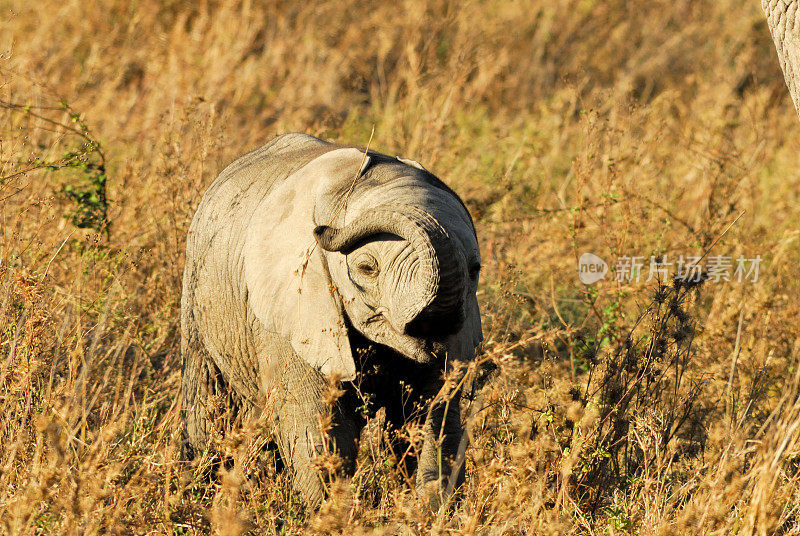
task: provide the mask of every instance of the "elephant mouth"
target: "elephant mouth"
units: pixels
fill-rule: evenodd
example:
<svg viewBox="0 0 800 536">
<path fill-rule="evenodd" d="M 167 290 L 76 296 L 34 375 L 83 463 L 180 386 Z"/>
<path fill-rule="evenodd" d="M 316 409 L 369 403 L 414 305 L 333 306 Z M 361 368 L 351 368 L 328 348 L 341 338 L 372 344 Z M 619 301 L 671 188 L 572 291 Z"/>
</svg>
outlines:
<svg viewBox="0 0 800 536">
<path fill-rule="evenodd" d="M 367 318 L 362 327 L 362 331 L 367 338 L 373 341 L 387 346 L 416 362 L 426 364 L 442 359 L 445 354 L 445 346 L 443 342 L 427 339 L 417 338 L 401 332 L 394 328 L 388 318 L 381 313 L 376 313 Z"/>
</svg>

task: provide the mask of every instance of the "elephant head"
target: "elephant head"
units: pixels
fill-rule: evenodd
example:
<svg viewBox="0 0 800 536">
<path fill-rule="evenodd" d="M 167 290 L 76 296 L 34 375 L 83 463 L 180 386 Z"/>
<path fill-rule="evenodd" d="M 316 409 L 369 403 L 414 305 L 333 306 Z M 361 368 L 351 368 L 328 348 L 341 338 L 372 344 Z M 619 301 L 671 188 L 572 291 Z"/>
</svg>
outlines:
<svg viewBox="0 0 800 536">
<path fill-rule="evenodd" d="M 418 362 L 425 363 L 446 358 L 464 359 L 480 340 L 479 313 L 475 294 L 480 265 L 474 235 L 459 220 L 443 224 L 431 212 L 414 205 L 386 204 L 365 210 L 344 227 L 317 226 L 315 235 L 320 246 L 324 251 L 333 283 L 341 295 L 349 324 L 372 341 L 385 345 Z M 448 195 L 439 196 L 439 203 L 451 203 L 455 213 L 456 200 L 448 200 Z"/>
<path fill-rule="evenodd" d="M 418 362 L 470 359 L 482 337 L 476 290 L 481 261 L 472 220 L 460 199 L 444 184 L 417 164 L 352 148 L 338 148 L 317 157 L 289 177 L 265 199 L 249 228 L 259 231 L 247 236 L 245 270 L 252 308 L 261 322 L 290 339 L 299 355 L 323 372 L 346 380 L 354 378 L 356 370 L 347 332 L 355 329 L 369 339 Z M 269 259 L 270 271 L 264 271 L 264 262 L 250 262 L 254 259 Z M 283 214 L 275 218 L 277 199 Z"/>
</svg>

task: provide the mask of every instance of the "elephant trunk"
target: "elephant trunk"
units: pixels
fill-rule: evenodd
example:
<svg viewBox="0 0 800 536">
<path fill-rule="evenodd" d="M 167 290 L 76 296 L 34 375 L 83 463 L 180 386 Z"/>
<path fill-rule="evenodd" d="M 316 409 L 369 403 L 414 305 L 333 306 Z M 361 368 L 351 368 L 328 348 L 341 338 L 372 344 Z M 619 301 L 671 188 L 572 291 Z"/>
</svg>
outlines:
<svg viewBox="0 0 800 536">
<path fill-rule="evenodd" d="M 416 329 L 427 330 L 430 324 L 425 318 L 434 318 L 442 312 L 456 313 L 454 321 L 460 325 L 463 320 L 462 296 L 464 287 L 464 271 L 451 238 L 441 223 L 427 212 L 412 206 L 399 207 L 384 205 L 366 211 L 350 224 L 340 229 L 327 226 L 317 226 L 314 231 L 317 242 L 324 250 L 348 253 L 360 245 L 366 238 L 382 233 L 394 234 L 410 242 L 412 247 L 419 257 L 420 266 L 419 271 L 420 280 L 410 297 L 397 304 L 392 313 L 397 328 L 407 331 Z"/>
</svg>

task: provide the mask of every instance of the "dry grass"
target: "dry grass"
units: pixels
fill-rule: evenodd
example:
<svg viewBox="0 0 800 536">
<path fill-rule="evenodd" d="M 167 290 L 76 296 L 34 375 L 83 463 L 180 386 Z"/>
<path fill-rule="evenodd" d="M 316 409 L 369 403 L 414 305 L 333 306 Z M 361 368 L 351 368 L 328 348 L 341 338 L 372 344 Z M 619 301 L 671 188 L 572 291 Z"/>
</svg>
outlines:
<svg viewBox="0 0 800 536">
<path fill-rule="evenodd" d="M 697 0 L 402 1 L 398 3 L 242 1 L 0 0 L 0 365 L 0 532 L 10 534 L 577 534 L 800 534 L 800 415 L 798 225 L 800 132 L 757 1 Z M 373 148 L 419 160 L 448 181 L 463 197 L 476 219 L 484 260 L 480 295 L 486 338 L 480 361 L 496 365 L 472 401 L 466 483 L 459 501 L 436 517 L 423 514 L 396 467 L 363 457 L 353 480 L 336 482 L 321 512 L 307 511 L 269 459 L 257 459 L 254 429 L 230 435 L 221 446 L 235 463 L 211 480 L 180 460 L 178 309 L 185 232 L 203 190 L 228 161 L 281 132 L 303 131 L 340 141 L 366 144 L 374 125 Z M 699 255 L 743 209 L 746 215 L 714 246 L 718 254 L 764 258 L 758 283 L 710 282 L 691 289 L 608 282 L 585 288 L 576 277 L 576 258 L 588 250 L 610 261 L 621 255 Z"/>
</svg>

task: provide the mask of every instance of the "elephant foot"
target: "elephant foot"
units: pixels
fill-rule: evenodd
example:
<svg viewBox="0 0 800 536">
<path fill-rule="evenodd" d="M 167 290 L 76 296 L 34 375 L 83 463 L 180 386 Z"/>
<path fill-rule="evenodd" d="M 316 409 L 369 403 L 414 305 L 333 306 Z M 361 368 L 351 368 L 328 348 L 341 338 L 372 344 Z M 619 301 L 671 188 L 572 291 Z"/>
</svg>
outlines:
<svg viewBox="0 0 800 536">
<path fill-rule="evenodd" d="M 431 480 L 426 482 L 422 482 L 418 481 L 416 487 L 416 493 L 418 499 L 424 508 L 431 512 L 437 512 L 446 501 L 445 492 L 445 488 L 440 480 Z"/>
<path fill-rule="evenodd" d="M 313 509 L 319 508 L 326 496 L 324 483 L 320 474 L 311 468 L 306 467 L 295 469 L 293 477 L 293 489 L 299 493 L 303 498 L 308 506 Z"/>
</svg>

